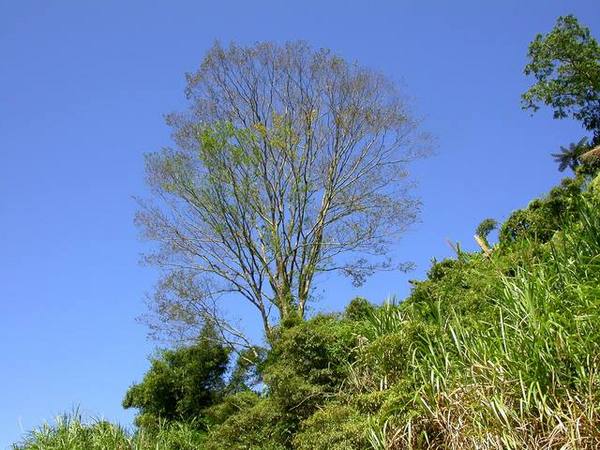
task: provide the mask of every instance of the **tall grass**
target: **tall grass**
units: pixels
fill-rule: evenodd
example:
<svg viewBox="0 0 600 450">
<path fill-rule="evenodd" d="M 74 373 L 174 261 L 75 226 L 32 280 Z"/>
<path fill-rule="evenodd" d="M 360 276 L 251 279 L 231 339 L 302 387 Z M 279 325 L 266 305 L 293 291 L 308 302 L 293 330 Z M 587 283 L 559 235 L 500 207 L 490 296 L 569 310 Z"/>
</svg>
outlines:
<svg viewBox="0 0 600 450">
<path fill-rule="evenodd" d="M 84 419 L 78 411 L 56 417 L 54 424 L 46 424 L 28 433 L 21 443 L 13 445 L 13 450 L 195 450 L 201 448 L 204 438 L 204 434 L 196 429 L 193 424 L 175 423 L 163 423 L 151 433 L 140 431 L 133 433 L 121 426 L 99 419 Z"/>
<path fill-rule="evenodd" d="M 373 448 L 516 449 L 600 449 L 600 219 L 598 202 L 586 199 L 579 206 L 579 220 L 570 223 L 546 245 L 536 263 L 519 267 L 509 276 L 498 273 L 498 295 L 492 299 L 491 313 L 477 322 L 467 321 L 449 311 L 439 332 L 413 341 L 410 353 L 409 375 L 412 386 L 418 386 L 412 401 L 421 414 L 408 416 L 393 412 L 387 417 L 383 428 L 369 430 Z M 372 319 L 374 329 L 381 330 L 383 324 L 392 324 L 399 321 L 398 311 L 383 307 Z"/>
</svg>

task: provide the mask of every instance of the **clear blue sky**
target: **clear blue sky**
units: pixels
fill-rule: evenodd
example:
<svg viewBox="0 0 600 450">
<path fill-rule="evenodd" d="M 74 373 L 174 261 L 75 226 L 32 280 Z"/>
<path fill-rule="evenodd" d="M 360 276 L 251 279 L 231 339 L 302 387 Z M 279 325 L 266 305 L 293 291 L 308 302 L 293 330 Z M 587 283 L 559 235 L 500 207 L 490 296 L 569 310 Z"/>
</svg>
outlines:
<svg viewBox="0 0 600 450">
<path fill-rule="evenodd" d="M 58 1 L 0 0 L 0 355 L 0 449 L 17 439 L 22 432 L 79 403 L 85 411 L 129 424 L 132 414 L 119 406 L 125 389 L 145 372 L 154 344 L 146 340 L 146 329 L 134 320 L 144 310 L 143 297 L 156 279 L 152 271 L 137 265 L 143 246 L 131 221 L 136 207 L 132 195 L 144 194 L 142 154 L 169 144 L 169 133 L 161 115 L 184 107 L 184 72 L 194 70 L 211 42 L 303 39 L 318 47 L 328 47 L 403 82 L 428 130 L 437 137 L 437 155 L 416 165 L 414 172 L 424 204 L 423 220 L 399 244 L 396 250 L 419 266 L 411 275 L 380 275 L 358 290 L 344 280 L 330 279 L 322 285 L 322 309 L 340 309 L 353 296 L 362 294 L 379 303 L 388 294 L 406 295 L 409 279 L 422 277 L 430 258 L 450 255 L 446 237 L 473 249 L 472 232 L 483 217 L 502 219 L 557 182 L 561 178 L 549 154 L 584 135 L 577 123 L 553 121 L 547 109 L 532 117 L 519 109 L 519 95 L 530 83 L 522 73 L 528 43 L 536 33 L 550 30 L 557 16 L 573 12 L 599 36 L 600 4 L 596 1 L 378 1 L 285 2 L 275 1 Z"/>
</svg>

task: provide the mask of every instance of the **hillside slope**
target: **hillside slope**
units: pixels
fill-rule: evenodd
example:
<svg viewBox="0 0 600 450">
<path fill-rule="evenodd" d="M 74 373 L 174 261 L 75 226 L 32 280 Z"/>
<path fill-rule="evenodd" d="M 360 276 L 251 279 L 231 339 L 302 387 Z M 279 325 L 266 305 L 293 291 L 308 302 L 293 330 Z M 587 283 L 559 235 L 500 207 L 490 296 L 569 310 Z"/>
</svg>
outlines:
<svg viewBox="0 0 600 450">
<path fill-rule="evenodd" d="M 512 214 L 499 231 L 499 241 L 489 253 L 457 251 L 456 258 L 433 263 L 426 280 L 415 282 L 409 298 L 377 307 L 362 299 L 354 299 L 343 314 L 319 315 L 307 321 L 280 327 L 277 344 L 257 366 L 265 388 L 259 393 L 246 389 L 232 391 L 217 403 L 200 412 L 196 422 L 162 422 L 153 430 L 140 430 L 133 436 L 108 423 L 83 424 L 76 419 L 32 432 L 16 449 L 142 449 L 153 448 L 176 449 L 366 449 L 437 448 L 442 449 L 491 448 L 600 448 L 600 176 L 592 182 L 582 176 L 566 180 L 545 197 Z"/>
</svg>

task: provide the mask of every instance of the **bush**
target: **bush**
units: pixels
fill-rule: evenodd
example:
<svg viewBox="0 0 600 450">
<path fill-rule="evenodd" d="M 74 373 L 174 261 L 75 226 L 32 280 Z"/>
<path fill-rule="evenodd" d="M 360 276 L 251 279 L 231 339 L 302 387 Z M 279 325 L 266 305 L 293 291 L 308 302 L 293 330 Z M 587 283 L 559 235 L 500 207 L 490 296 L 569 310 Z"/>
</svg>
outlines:
<svg viewBox="0 0 600 450">
<path fill-rule="evenodd" d="M 291 437 L 291 432 L 287 429 L 281 418 L 278 407 L 270 399 L 261 399 L 257 401 L 241 402 L 239 410 L 234 414 L 230 415 L 219 425 L 210 430 L 203 448 L 207 450 L 244 450 L 248 449 L 265 450 L 276 450 L 285 449 Z"/>
<path fill-rule="evenodd" d="M 209 428 L 219 425 L 223 423 L 232 416 L 248 409 L 254 406 L 260 401 L 260 397 L 254 391 L 243 391 L 226 397 L 220 402 L 204 410 L 204 414 L 205 420 Z"/>
<path fill-rule="evenodd" d="M 515 211 L 504 224 L 500 230 L 499 239 L 501 244 L 508 245 L 522 239 L 528 239 L 543 243 L 549 241 L 555 232 L 559 230 L 566 221 L 571 220 L 576 208 L 574 202 L 580 196 L 585 177 L 581 176 L 576 178 L 567 178 L 562 181 L 561 185 L 551 190 L 545 198 L 533 200 L 526 209 Z"/>
<path fill-rule="evenodd" d="M 294 437 L 294 448 L 300 450 L 360 450 L 368 448 L 367 431 L 369 424 L 368 417 L 359 413 L 356 409 L 349 406 L 332 403 L 317 412 L 302 424 L 300 432 Z"/>
<path fill-rule="evenodd" d="M 198 425 L 202 424 L 197 419 L 201 416 L 204 409 L 213 404 L 221 398 L 225 386 L 223 376 L 227 368 L 229 352 L 214 339 L 214 331 L 207 327 L 194 345 L 173 350 L 164 350 L 158 357 L 153 359 L 151 367 L 141 383 L 132 385 L 124 397 L 123 404 L 125 408 L 138 408 L 140 412 L 136 419 L 136 424 L 147 430 L 153 430 L 162 421 L 194 421 Z"/>
<path fill-rule="evenodd" d="M 141 430 L 133 434 L 122 427 L 99 419 L 84 420 L 78 412 L 70 414 L 65 414 L 57 418 L 54 425 L 46 424 L 30 432 L 21 443 L 13 445 L 13 449 L 18 450 L 195 450 L 202 448 L 205 434 L 192 425 L 184 423 L 168 423 L 164 421 L 159 422 L 151 434 Z"/>
<path fill-rule="evenodd" d="M 352 354 L 356 343 L 357 327 L 352 321 L 341 320 L 333 316 L 321 315 L 284 331 L 268 357 L 264 372 L 264 379 L 268 386 L 271 399 L 276 403 L 284 415 L 293 416 L 292 425 L 313 413 L 316 408 L 337 391 L 346 378 L 346 364 L 352 360 Z"/>
<path fill-rule="evenodd" d="M 344 317 L 350 320 L 355 321 L 359 321 L 363 320 L 371 314 L 375 309 L 374 305 L 370 303 L 367 299 L 360 297 L 356 297 L 349 303 L 344 312 Z"/>
</svg>

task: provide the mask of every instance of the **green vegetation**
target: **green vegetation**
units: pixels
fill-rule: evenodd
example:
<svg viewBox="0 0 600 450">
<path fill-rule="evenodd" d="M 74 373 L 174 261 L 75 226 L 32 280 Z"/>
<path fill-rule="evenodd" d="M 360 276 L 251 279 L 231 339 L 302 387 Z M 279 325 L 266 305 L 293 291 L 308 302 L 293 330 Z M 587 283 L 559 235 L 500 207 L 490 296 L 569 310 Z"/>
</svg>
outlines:
<svg viewBox="0 0 600 450">
<path fill-rule="evenodd" d="M 223 376 L 227 367 L 230 352 L 216 341 L 216 335 L 213 328 L 206 327 L 196 343 L 188 347 L 163 351 L 159 358 L 152 359 L 152 366 L 141 383 L 133 385 L 126 394 L 123 403 L 124 408 L 137 408 L 140 412 L 136 419 L 136 424 L 148 430 L 152 430 L 160 425 L 161 421 L 199 421 L 198 413 L 222 398 L 225 387 Z"/>
<path fill-rule="evenodd" d="M 579 167 L 580 163 L 579 159 L 583 153 L 584 153 L 590 148 L 585 137 L 576 143 L 571 143 L 568 148 L 561 146 L 560 152 L 552 154 L 555 160 L 559 165 L 559 171 L 562 172 L 568 168 L 574 171 Z"/>
<path fill-rule="evenodd" d="M 600 175 L 597 168 L 578 160 L 584 141 L 557 156 L 562 168 L 571 167 L 575 174 L 525 208 L 515 211 L 499 228 L 497 243 L 490 242 L 490 233 L 500 225 L 494 219 L 485 219 L 476 230 L 483 252 L 463 252 L 458 246 L 455 258 L 433 262 L 425 280 L 412 282 L 412 293 L 401 302 L 391 299 L 378 307 L 359 297 L 350 302 L 344 312 L 304 318 L 303 302 L 288 296 L 295 280 L 272 286 L 280 320 L 266 323 L 267 348 L 254 347 L 242 339 L 232 343 L 237 331 L 220 322 L 213 310 L 205 311 L 202 330 L 192 345 L 160 352 L 142 382 L 129 388 L 123 405 L 140 410 L 133 433 L 101 420 L 87 422 L 75 413 L 30 433 L 15 449 L 199 449 L 218 450 L 241 449 L 345 449 L 600 449 Z M 555 69 L 549 62 L 564 45 L 569 54 L 595 59 L 581 64 L 594 71 L 598 60 L 595 41 L 571 16 L 561 19 L 549 37 L 538 36 L 530 48 L 531 66 L 526 70 L 537 75 L 541 84 L 524 97 L 531 102 L 553 98 L 560 118 L 583 97 L 541 90 L 583 82 L 569 78 L 564 83 L 547 79 Z M 217 167 L 212 173 L 215 177 L 228 175 L 231 160 L 242 166 L 246 157 L 230 140 L 238 132 L 236 142 L 255 138 L 251 132 L 227 128 L 228 139 L 207 128 L 202 133 Z M 179 273 L 166 279 L 157 299 L 180 324 L 198 323 L 172 296 L 185 300 L 200 293 L 188 274 Z M 177 185 L 160 185 L 165 189 L 185 189 L 191 165 L 173 166 L 178 158 L 161 161 L 162 174 L 176 174 Z M 596 101 L 592 92 L 574 115 L 596 134 L 587 100 Z M 230 218 L 247 220 L 250 210 L 242 210 L 240 218 L 221 205 Z M 283 127 L 281 140 L 291 140 L 291 128 Z M 298 314 L 283 313 L 284 307 L 300 308 Z M 233 177 L 216 184 L 222 192 Z M 249 177 L 241 193 L 251 192 Z M 558 68 L 558 77 L 566 76 L 567 69 Z M 269 239 L 277 240 L 277 229 Z M 286 296 L 276 294 L 285 287 Z"/>
<path fill-rule="evenodd" d="M 13 446 L 14 449 L 31 450 L 153 450 L 161 449 L 168 450 L 195 450 L 201 447 L 205 435 L 190 424 L 176 422 L 172 423 L 163 422 L 150 434 L 141 429 L 135 433 L 131 433 L 124 428 L 99 419 L 86 421 L 77 411 L 73 413 L 57 417 L 54 424 L 46 424 L 35 430 L 29 432 L 22 442 Z"/>
<path fill-rule="evenodd" d="M 360 298 L 352 301 L 343 314 L 320 315 L 277 330 L 276 343 L 264 359 L 258 359 L 254 365 L 266 387 L 257 393 L 245 388 L 228 390 L 223 377 L 227 351 L 213 343 L 165 353 L 153 365 L 143 382 L 127 392 L 126 405 L 140 407 L 139 429 L 134 435 L 100 420 L 84 426 L 79 417 L 61 419 L 55 427 L 46 426 L 32 433 L 17 449 L 165 448 L 247 449 L 480 448 L 598 448 L 600 444 L 600 193 L 600 177 L 579 176 L 564 182 L 547 196 L 514 213 L 501 228 L 500 239 L 489 254 L 459 252 L 454 260 L 434 261 L 426 280 L 415 283 L 410 297 L 399 303 L 391 301 L 377 307 Z M 191 404 L 186 388 L 197 389 L 207 380 L 212 380 L 193 397 L 201 402 Z"/>
<path fill-rule="evenodd" d="M 546 35 L 538 34 L 528 48 L 529 62 L 525 68 L 525 74 L 534 76 L 536 82 L 522 97 L 524 108 L 536 111 L 541 103 L 551 107 L 555 118 L 560 119 L 570 117 L 581 122 L 584 128 L 593 133 L 593 144 L 600 144 L 600 45 L 594 38 L 588 28 L 580 24 L 574 16 L 559 17 L 553 30 Z"/>
</svg>

